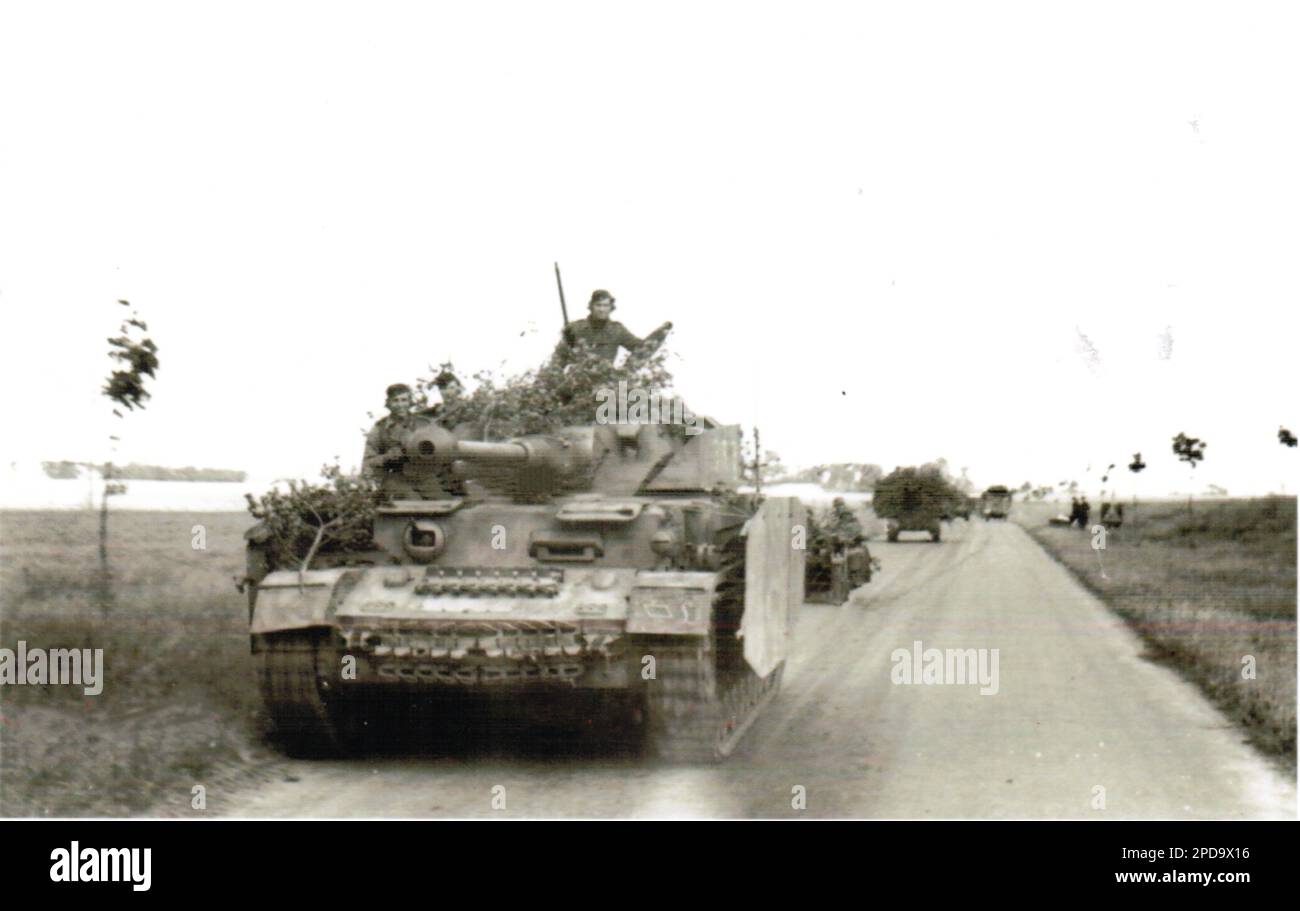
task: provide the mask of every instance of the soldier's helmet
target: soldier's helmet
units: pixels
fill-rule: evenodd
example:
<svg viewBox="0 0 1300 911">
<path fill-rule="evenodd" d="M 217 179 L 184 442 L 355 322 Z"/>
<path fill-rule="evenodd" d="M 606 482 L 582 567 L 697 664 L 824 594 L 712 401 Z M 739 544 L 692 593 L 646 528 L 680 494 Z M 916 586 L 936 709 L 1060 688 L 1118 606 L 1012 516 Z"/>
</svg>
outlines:
<svg viewBox="0 0 1300 911">
<path fill-rule="evenodd" d="M 606 290 L 600 289 L 596 289 L 592 294 L 589 304 L 589 310 L 598 303 L 607 303 L 611 308 L 611 310 L 615 308 L 615 299 L 611 293 Z"/>
</svg>

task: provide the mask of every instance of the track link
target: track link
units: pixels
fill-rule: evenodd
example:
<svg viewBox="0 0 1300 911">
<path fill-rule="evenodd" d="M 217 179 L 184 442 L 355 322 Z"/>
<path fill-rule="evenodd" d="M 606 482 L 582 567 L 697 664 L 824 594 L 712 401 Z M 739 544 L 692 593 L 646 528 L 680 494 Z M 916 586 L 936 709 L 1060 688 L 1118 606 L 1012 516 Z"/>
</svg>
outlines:
<svg viewBox="0 0 1300 911">
<path fill-rule="evenodd" d="M 647 747 L 658 758 L 674 763 L 706 764 L 721 761 L 732 753 L 765 706 L 777 692 L 784 667 L 784 662 L 765 678 L 760 678 L 747 667 L 719 678 L 715 664 L 715 654 L 708 639 L 665 643 L 652 649 L 656 659 L 656 680 L 649 681 L 647 696 Z"/>
<path fill-rule="evenodd" d="M 276 739 L 290 756 L 311 756 L 346 754 L 356 750 L 360 740 L 354 715 L 345 699 L 335 695 L 333 680 L 340 667 L 339 654 L 331 631 L 302 630 L 277 633 L 263 638 L 259 655 L 259 679 L 264 703 L 273 724 Z"/>
</svg>

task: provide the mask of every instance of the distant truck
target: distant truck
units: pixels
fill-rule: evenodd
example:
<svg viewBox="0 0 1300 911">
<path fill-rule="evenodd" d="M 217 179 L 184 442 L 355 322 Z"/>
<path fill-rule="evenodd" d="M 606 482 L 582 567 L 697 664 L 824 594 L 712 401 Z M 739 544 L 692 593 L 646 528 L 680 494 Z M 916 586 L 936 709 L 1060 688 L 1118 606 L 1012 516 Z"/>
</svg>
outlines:
<svg viewBox="0 0 1300 911">
<path fill-rule="evenodd" d="M 1006 486 L 997 485 L 989 487 L 980 497 L 980 512 L 986 520 L 995 519 L 1005 519 L 1010 511 L 1012 503 L 1012 494 Z"/>
<path fill-rule="evenodd" d="M 956 518 L 961 518 L 969 521 L 975 506 L 975 502 L 973 498 L 959 492 L 954 492 L 943 517 L 944 521 L 950 521 Z"/>
<path fill-rule="evenodd" d="M 877 483 L 873 494 L 872 507 L 877 516 L 886 521 L 887 541 L 896 542 L 903 531 L 923 531 L 929 533 L 932 541 L 937 542 L 941 540 L 941 523 L 953 515 L 954 498 L 956 493 L 952 487 L 938 472 L 909 467 L 898 469 Z"/>
</svg>

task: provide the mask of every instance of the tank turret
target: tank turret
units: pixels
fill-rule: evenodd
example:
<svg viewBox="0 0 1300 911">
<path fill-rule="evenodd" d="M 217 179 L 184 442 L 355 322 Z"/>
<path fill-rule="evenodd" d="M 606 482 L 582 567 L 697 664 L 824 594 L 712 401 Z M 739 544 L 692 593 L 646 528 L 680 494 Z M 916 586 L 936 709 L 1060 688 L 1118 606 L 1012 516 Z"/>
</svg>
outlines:
<svg viewBox="0 0 1300 911">
<path fill-rule="evenodd" d="M 741 481 L 740 428 L 702 419 L 695 433 L 686 433 L 681 426 L 652 424 L 598 424 L 563 428 L 552 434 L 530 435 L 503 442 L 468 441 L 435 424 L 410 432 L 403 445 L 408 457 L 403 474 L 417 487 L 424 488 L 430 476 L 478 482 L 480 496 L 505 495 L 523 502 L 536 502 L 559 494 L 588 491 L 620 496 L 655 493 L 706 493 L 720 489 L 735 490 Z"/>
<path fill-rule="evenodd" d="M 505 442 L 489 442 L 458 439 L 453 433 L 437 425 L 428 425 L 409 434 L 403 446 L 408 454 L 407 474 L 446 473 L 455 478 L 476 479 L 493 488 L 503 488 L 517 499 L 534 500 L 550 497 L 561 490 L 586 486 L 596 452 L 596 434 L 585 428 L 567 429 L 556 435 L 532 435 Z"/>
</svg>

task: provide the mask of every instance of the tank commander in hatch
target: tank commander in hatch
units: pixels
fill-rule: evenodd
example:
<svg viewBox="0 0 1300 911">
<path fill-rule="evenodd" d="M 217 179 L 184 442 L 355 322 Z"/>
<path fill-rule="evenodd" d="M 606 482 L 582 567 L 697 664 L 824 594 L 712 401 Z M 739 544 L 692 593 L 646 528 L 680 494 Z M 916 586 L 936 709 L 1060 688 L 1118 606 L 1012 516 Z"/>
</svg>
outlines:
<svg viewBox="0 0 1300 911">
<path fill-rule="evenodd" d="M 615 299 L 608 291 L 599 289 L 593 292 L 589 305 L 589 317 L 569 324 L 563 331 L 562 338 L 555 351 L 553 358 L 555 364 L 562 366 L 568 363 L 574 349 L 583 346 L 591 349 L 602 358 L 612 363 L 616 358 L 620 347 L 632 352 L 656 349 L 673 325 L 667 321 L 643 340 L 633 334 L 621 323 L 611 319 L 612 312 L 615 308 Z"/>
<path fill-rule="evenodd" d="M 405 471 L 409 458 L 404 446 L 405 436 L 436 421 L 430 414 L 412 412 L 412 389 L 404 383 L 389 385 L 386 391 L 386 406 L 390 414 L 378 420 L 367 435 L 363 463 L 363 473 L 379 483 L 382 497 L 389 499 L 420 499 L 445 496 L 436 480 L 429 478 L 434 488 L 424 489 Z"/>
</svg>

